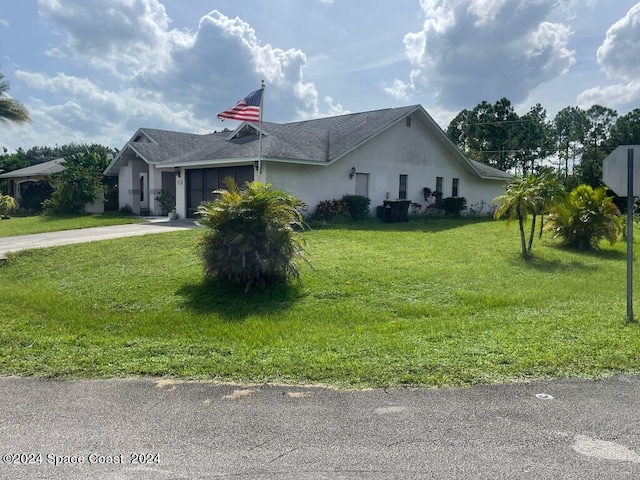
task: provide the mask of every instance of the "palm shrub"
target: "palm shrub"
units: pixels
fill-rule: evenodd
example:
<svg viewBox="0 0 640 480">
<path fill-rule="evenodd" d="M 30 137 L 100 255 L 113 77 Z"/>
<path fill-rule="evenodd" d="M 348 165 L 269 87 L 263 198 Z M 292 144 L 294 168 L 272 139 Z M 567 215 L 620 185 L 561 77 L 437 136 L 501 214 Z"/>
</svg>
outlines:
<svg viewBox="0 0 640 480">
<path fill-rule="evenodd" d="M 219 278 L 248 290 L 255 287 L 260 288 L 272 283 L 284 282 L 289 278 L 299 278 L 298 260 L 308 261 L 301 232 L 304 226 L 301 213 L 307 206 L 294 196 L 284 191 L 259 182 L 248 182 L 240 189 L 232 178 L 225 178 L 226 189 L 215 190 L 217 197 L 214 201 L 204 202 L 199 206 L 200 224 L 208 228 L 198 241 L 198 249 L 204 264 L 205 276 Z"/>
<path fill-rule="evenodd" d="M 577 187 L 554 204 L 551 209 L 545 229 L 553 231 L 553 238 L 560 238 L 565 246 L 578 249 L 596 249 L 602 239 L 607 240 L 612 244 L 616 242 L 619 235 L 622 231 L 623 225 L 619 209 L 612 201 L 613 197 L 608 196 L 604 187 L 594 188 L 588 185 L 584 184 Z"/>
</svg>

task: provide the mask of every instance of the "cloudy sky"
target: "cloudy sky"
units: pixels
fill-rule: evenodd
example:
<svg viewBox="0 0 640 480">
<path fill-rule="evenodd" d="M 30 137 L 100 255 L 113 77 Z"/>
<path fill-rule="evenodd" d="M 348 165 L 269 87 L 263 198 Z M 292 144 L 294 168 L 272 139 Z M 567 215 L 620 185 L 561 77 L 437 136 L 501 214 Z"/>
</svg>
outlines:
<svg viewBox="0 0 640 480">
<path fill-rule="evenodd" d="M 232 119 L 220 124 L 215 115 L 266 82 L 264 120 L 281 122 L 421 103 L 444 128 L 461 109 L 473 107 L 481 101 L 508 97 L 522 115 L 539 101 L 551 116 L 568 105 L 587 107 L 597 103 L 617 110 L 621 115 L 640 106 L 640 0 L 401 0 L 373 2 L 369 0 L 103 0 L 1 0 L 0 9 L 0 70 L 10 82 L 10 95 L 26 104 L 33 119 L 32 125 L 0 127 L 0 147 L 15 149 L 78 143 L 97 143 L 121 149 L 139 126 L 202 133 L 238 125 Z"/>
</svg>

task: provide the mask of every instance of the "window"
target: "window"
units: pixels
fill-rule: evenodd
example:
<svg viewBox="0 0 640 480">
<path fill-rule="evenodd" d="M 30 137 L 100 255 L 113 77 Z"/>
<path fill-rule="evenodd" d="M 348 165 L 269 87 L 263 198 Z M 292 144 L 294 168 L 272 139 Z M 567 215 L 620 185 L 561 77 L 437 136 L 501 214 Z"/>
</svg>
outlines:
<svg viewBox="0 0 640 480">
<path fill-rule="evenodd" d="M 139 181 L 140 179 L 140 202 L 144 202 L 145 200 L 145 195 L 144 197 L 145 189 L 145 179 L 143 175 L 141 175 Z"/>
<path fill-rule="evenodd" d="M 457 197 L 458 195 L 459 178 L 453 178 L 452 183 L 452 197 Z"/>
<path fill-rule="evenodd" d="M 436 198 L 435 205 L 436 207 L 440 207 L 442 202 L 443 188 L 443 177 L 436 177 Z"/>
<path fill-rule="evenodd" d="M 402 173 L 399 177 L 399 193 L 398 198 L 401 199 L 406 199 L 407 197 L 407 181 L 408 175 L 403 175 Z"/>
<path fill-rule="evenodd" d="M 411 127 L 411 122 L 412 120 L 410 116 L 409 116 L 407 117 L 406 118 L 406 127 Z"/>
</svg>

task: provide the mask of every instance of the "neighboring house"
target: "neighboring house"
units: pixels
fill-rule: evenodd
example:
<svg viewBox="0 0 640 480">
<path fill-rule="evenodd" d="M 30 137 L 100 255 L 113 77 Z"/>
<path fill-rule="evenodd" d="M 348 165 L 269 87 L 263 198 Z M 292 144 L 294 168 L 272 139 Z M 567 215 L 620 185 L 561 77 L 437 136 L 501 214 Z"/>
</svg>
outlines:
<svg viewBox="0 0 640 480">
<path fill-rule="evenodd" d="M 6 173 L 0 175 L 0 179 L 8 179 L 8 194 L 14 197 L 19 207 L 20 207 L 22 197 L 29 185 L 39 181 L 49 181 L 51 176 L 64 170 L 66 168 L 62 164 L 65 158 L 56 159 Z M 85 206 L 85 213 L 100 213 L 104 212 L 104 203 L 103 199 L 96 199 L 94 202 Z"/>
<path fill-rule="evenodd" d="M 192 216 L 202 201 L 213 199 L 212 191 L 223 186 L 224 177 L 232 176 L 240 186 L 246 181 L 258 180 L 285 189 L 307 203 L 312 211 L 319 201 L 342 197 L 346 194 L 357 194 L 370 197 L 372 210 L 386 199 L 405 199 L 425 205 L 423 191 L 425 187 L 442 192 L 444 197 L 454 196 L 466 197 L 467 204 L 492 203 L 492 199 L 504 192 L 505 182 L 512 178 L 509 174 L 466 158 L 422 107 L 416 105 L 281 124 L 262 122 L 263 141 L 261 162 L 259 154 L 259 123 L 242 122 L 234 131 L 201 135 L 142 128 L 138 130 L 110 164 L 104 173 L 118 176 L 120 209 L 128 205 L 136 214 L 145 211 L 159 215 L 160 207 L 155 198 L 162 190 L 170 191 L 176 201 L 176 211 L 181 216 Z"/>
</svg>

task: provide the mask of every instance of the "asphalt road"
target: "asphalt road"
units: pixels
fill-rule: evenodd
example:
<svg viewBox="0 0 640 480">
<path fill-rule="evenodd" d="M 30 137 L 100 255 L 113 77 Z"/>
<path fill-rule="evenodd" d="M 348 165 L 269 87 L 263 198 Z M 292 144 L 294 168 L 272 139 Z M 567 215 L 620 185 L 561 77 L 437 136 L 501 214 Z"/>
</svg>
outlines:
<svg viewBox="0 0 640 480">
<path fill-rule="evenodd" d="M 30 479 L 430 479 L 640 479 L 640 376 L 619 376 L 600 381 L 568 380 L 456 389 L 408 389 L 345 391 L 314 387 L 259 385 L 254 386 L 144 379 L 64 381 L 8 377 L 0 378 L 0 479 Z"/>
</svg>

